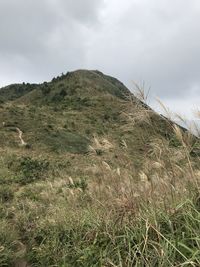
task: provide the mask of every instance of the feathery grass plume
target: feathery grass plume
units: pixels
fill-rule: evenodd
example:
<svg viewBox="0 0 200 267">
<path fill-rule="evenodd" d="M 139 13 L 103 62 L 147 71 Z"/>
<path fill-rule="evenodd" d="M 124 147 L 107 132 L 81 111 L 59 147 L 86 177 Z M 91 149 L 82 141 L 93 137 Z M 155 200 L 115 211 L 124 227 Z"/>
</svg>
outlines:
<svg viewBox="0 0 200 267">
<path fill-rule="evenodd" d="M 173 128 L 174 130 L 174 132 L 177 138 L 184 147 L 186 147 L 186 145 L 184 141 L 183 134 L 180 129 L 180 127 L 178 127 L 178 126 L 174 124 Z"/>
<path fill-rule="evenodd" d="M 131 100 L 129 105 L 128 105 L 126 110 L 122 112 L 121 116 L 123 116 L 127 121 L 127 123 L 125 127 L 124 125 L 125 130 L 127 127 L 127 130 L 133 126 L 134 128 L 134 125 L 143 123 L 143 122 L 148 124 L 151 125 L 150 117 L 151 117 L 152 110 L 146 108 L 141 105 L 141 103 L 138 103 L 132 100 Z"/>
<path fill-rule="evenodd" d="M 103 161 L 102 160 L 102 164 L 105 168 L 107 170 L 111 171 L 111 167 L 110 166 L 107 162 Z"/>
<path fill-rule="evenodd" d="M 136 97 L 131 96 L 130 98 L 129 96 L 129 105 L 125 105 L 127 106 L 125 110 L 121 113 L 121 117 L 127 121 L 126 125 L 123 126 L 124 131 L 128 131 L 133 130 L 135 125 L 145 123 L 151 126 L 151 116 L 153 112 L 146 103 L 148 98 L 150 89 L 146 95 L 144 88 L 139 86 L 137 83 L 134 83 L 135 89 L 135 93 Z"/>
<path fill-rule="evenodd" d="M 134 92 L 134 93 L 138 99 L 146 104 L 147 104 L 148 101 L 151 88 L 150 86 L 146 92 L 145 88 L 145 84 L 144 81 L 142 85 L 140 85 L 136 82 L 133 81 L 134 87 L 135 87 Z"/>
<path fill-rule="evenodd" d="M 191 132 L 192 133 L 195 135 L 199 138 L 200 138 L 200 123 L 199 125 L 200 119 L 197 119 L 198 123 L 194 121 L 191 122 L 189 129 Z"/>
<path fill-rule="evenodd" d="M 68 178 L 70 185 L 74 185 L 74 182 L 72 178 L 70 177 L 68 177 Z"/>
<path fill-rule="evenodd" d="M 108 151 L 109 151 L 114 148 L 114 145 L 104 137 L 105 138 L 94 136 L 92 141 L 92 145 L 89 145 L 88 147 L 89 153 L 100 155 L 105 152 Z"/>
<path fill-rule="evenodd" d="M 193 111 L 193 113 L 196 119 L 196 121 L 193 121 L 192 124 L 192 132 L 198 136 L 196 137 L 200 137 L 200 110 L 198 109 L 197 109 Z"/>
<path fill-rule="evenodd" d="M 129 148 L 128 147 L 126 142 L 123 138 L 120 143 L 121 146 L 125 148 Z"/>
<path fill-rule="evenodd" d="M 182 133 L 184 141 L 185 142 L 187 143 L 188 149 L 191 145 L 191 148 L 194 141 L 195 136 L 194 138 L 195 131 L 194 131 L 197 125 L 195 126 L 196 125 L 192 123 L 192 124 L 188 122 L 186 118 L 185 119 L 182 115 L 176 114 L 175 113 L 175 118 L 177 118 L 179 122 L 181 122 L 182 125 L 187 129 L 188 129 L 188 131 L 184 131 L 184 133 L 182 130 Z"/>
<path fill-rule="evenodd" d="M 173 115 L 169 108 L 167 108 L 163 102 L 158 98 L 156 98 L 156 99 L 160 106 L 163 110 L 165 112 L 165 116 L 172 121 L 173 119 Z"/>
</svg>

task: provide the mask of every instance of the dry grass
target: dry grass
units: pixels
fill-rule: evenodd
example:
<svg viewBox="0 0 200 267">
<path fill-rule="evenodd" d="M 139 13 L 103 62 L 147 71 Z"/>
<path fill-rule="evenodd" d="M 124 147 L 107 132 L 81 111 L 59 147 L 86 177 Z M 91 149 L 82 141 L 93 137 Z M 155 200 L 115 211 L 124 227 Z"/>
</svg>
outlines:
<svg viewBox="0 0 200 267">
<path fill-rule="evenodd" d="M 199 234 L 200 213 L 199 198 L 200 180 L 199 157 L 191 154 L 194 144 L 194 137 L 187 132 L 183 132 L 178 126 L 173 125 L 175 144 L 159 136 L 150 139 L 143 163 L 139 170 L 126 167 L 130 164 L 123 155 L 123 149 L 129 149 L 129 145 L 122 139 L 123 145 L 119 154 L 120 167 L 109 160 L 109 156 L 115 148 L 115 142 L 109 138 L 94 136 L 87 162 L 84 166 L 80 176 L 75 172 L 69 175 L 65 169 L 54 168 L 49 178 L 22 186 L 16 185 L 9 185 L 10 195 L 1 194 L 1 212 L 4 219 L 0 224 L 0 254 L 0 266 L 12 266 L 20 260 L 27 260 L 31 266 L 100 266 L 118 266 L 122 267 L 141 266 L 200 266 L 200 245 Z M 145 123 L 151 126 L 151 111 L 130 103 L 133 109 L 125 114 L 130 120 L 130 124 Z M 20 255 L 19 250 L 15 245 L 17 241 L 24 249 Z M 1 164 L 3 167 L 5 158 L 1 158 Z M 100 153 L 105 153 L 105 157 L 99 157 Z M 12 199 L 5 199 L 10 196 Z M 4 229 L 7 223 L 8 228 Z M 94 157 L 98 159 L 94 162 Z M 2 202 L 6 200 L 6 205 Z"/>
</svg>

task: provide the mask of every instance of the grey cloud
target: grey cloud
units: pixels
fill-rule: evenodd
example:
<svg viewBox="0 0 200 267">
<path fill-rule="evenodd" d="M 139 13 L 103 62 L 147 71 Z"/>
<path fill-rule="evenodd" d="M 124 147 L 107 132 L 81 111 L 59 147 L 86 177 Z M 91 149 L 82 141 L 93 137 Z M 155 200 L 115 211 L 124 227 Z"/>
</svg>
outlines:
<svg viewBox="0 0 200 267">
<path fill-rule="evenodd" d="M 101 1 L 94 0 L 90 0 L 78 1 L 70 0 L 64 1 L 60 0 L 57 2 L 60 2 L 60 7 L 62 7 L 64 16 L 68 15 L 81 23 L 85 23 L 86 25 L 93 26 L 92 24 L 96 24 L 97 21 L 98 23 L 99 18 L 98 13 L 99 15 L 99 9 L 103 8 L 104 6 L 104 2 L 100 0 Z"/>
<path fill-rule="evenodd" d="M 76 66 L 84 67 L 86 59 L 86 54 L 88 35 L 91 27 L 99 23 L 98 18 L 98 13 L 103 2 L 102 0 L 95 1 L 87 0 L 83 2 L 59 0 L 45 0 L 41 1 L 27 0 L 2 0 L 0 4 L 0 64 L 1 76 L 8 76 L 9 71 L 12 83 L 17 71 L 20 78 L 26 80 L 29 78 L 36 81 L 50 78 L 57 73 L 71 69 L 78 67 Z M 7 69 L 4 65 L 10 60 L 10 65 Z"/>
<path fill-rule="evenodd" d="M 42 46 L 45 39 L 48 34 L 48 30 L 52 28 L 56 24 L 55 20 L 55 16 L 53 16 L 53 11 L 47 4 L 46 6 L 44 1 L 39 1 L 39 4 L 34 4 L 34 1 L 18 0 L 20 1 L 6 1 L 4 0 L 0 2 L 0 25 L 1 41 L 0 43 L 1 53 L 7 52 L 8 53 L 16 52 L 19 53 L 26 53 L 28 49 L 32 52 L 37 51 L 38 45 Z"/>
<path fill-rule="evenodd" d="M 94 49 L 91 56 L 91 60 L 97 64 L 106 66 L 109 71 L 113 69 L 117 75 L 127 82 L 131 79 L 138 81 L 144 81 L 151 86 L 154 93 L 163 97 L 179 97 L 183 95 L 187 95 L 194 84 L 200 85 L 199 67 L 200 61 L 200 55 L 199 51 L 200 43 L 200 4 L 196 1 L 167 1 L 147 1 L 133 1 L 126 12 L 119 17 L 113 26 L 114 30 L 105 28 L 101 36 L 97 36 L 97 41 L 94 45 Z M 94 57 L 93 53 L 99 55 L 99 58 Z M 98 46 L 97 43 L 103 44 L 103 47 Z M 115 58 L 115 64 L 112 63 Z"/>
</svg>

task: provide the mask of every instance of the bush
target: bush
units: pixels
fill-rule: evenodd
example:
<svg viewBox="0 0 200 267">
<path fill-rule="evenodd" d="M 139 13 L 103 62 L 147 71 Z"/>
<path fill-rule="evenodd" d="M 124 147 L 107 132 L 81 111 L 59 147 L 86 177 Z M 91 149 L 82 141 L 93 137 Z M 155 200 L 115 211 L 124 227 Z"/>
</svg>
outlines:
<svg viewBox="0 0 200 267">
<path fill-rule="evenodd" d="M 59 96 L 65 97 L 67 94 L 65 90 L 63 89 L 62 89 L 59 94 L 61 95 Z"/>
<path fill-rule="evenodd" d="M 48 85 L 49 84 L 44 84 L 43 86 L 42 84 L 41 90 L 44 96 L 45 95 L 46 95 L 50 93 L 51 89 Z"/>
<path fill-rule="evenodd" d="M 45 172 L 48 170 L 49 166 L 49 162 L 45 160 L 42 160 L 32 159 L 29 157 L 23 157 L 20 163 L 20 167 L 19 165 L 20 171 L 20 175 L 18 178 L 18 182 L 23 185 L 30 183 L 43 178 Z"/>
</svg>

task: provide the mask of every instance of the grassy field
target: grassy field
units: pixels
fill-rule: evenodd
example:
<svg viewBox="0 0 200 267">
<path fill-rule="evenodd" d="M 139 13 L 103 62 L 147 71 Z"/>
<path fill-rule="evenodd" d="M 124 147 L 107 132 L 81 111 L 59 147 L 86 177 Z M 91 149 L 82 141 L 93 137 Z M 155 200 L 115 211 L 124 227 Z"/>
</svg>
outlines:
<svg viewBox="0 0 200 267">
<path fill-rule="evenodd" d="M 0 131 L 1 138 L 0 147 L 0 266 L 71 267 L 103 267 L 200 266 L 200 196 L 199 139 L 156 114 L 138 100 L 139 105 L 120 96 L 122 84 L 117 84 L 117 88 L 113 89 L 117 82 L 111 78 L 103 78 L 113 83 L 108 92 L 104 92 L 109 84 L 95 81 L 103 74 L 99 73 L 92 81 L 100 91 L 98 98 L 96 93 L 87 100 L 77 100 L 77 93 L 72 102 L 65 96 L 65 100 L 60 100 L 55 96 L 60 83 L 66 83 L 61 78 L 54 79 L 49 86 L 55 85 L 55 91 L 48 92 L 48 85 L 42 86 L 45 99 L 39 97 L 40 91 L 35 92 L 35 85 L 28 89 L 28 94 L 23 95 L 26 90 L 12 89 L 8 97 L 3 92 L 0 117 L 2 125 Z M 87 84 L 84 91 L 84 99 L 90 92 L 90 77 L 70 80 L 70 89 L 74 83 L 79 92 L 80 88 L 80 81 Z M 23 130 L 23 138 L 28 144 L 21 146 L 16 127 Z M 30 105 L 30 96 L 34 103 Z"/>
</svg>

